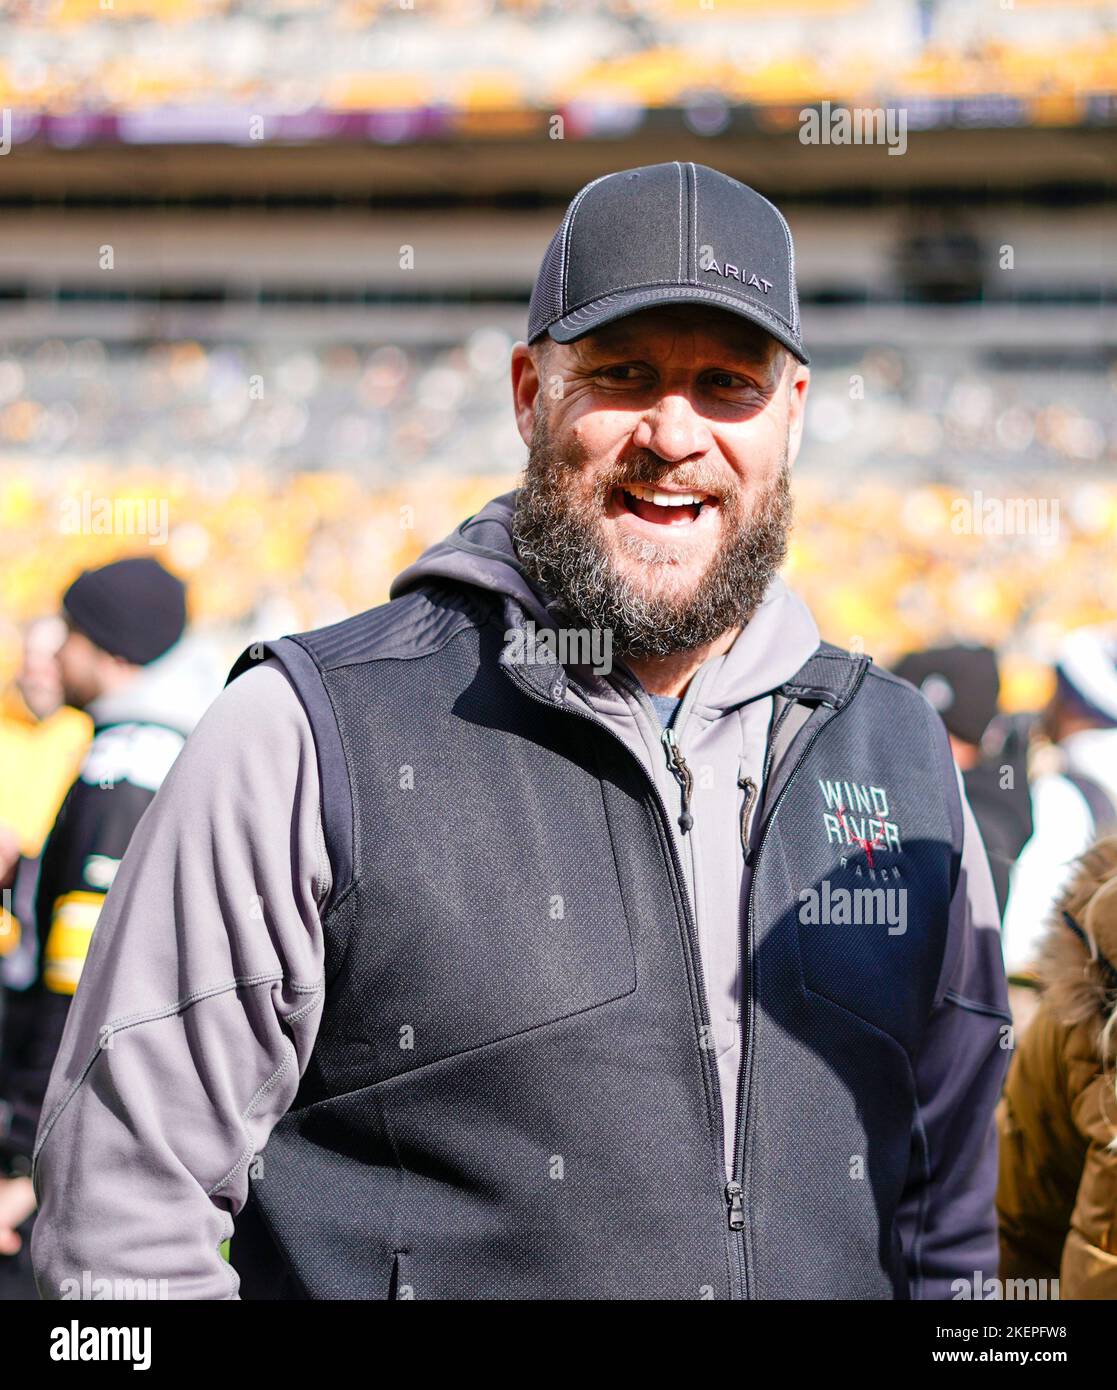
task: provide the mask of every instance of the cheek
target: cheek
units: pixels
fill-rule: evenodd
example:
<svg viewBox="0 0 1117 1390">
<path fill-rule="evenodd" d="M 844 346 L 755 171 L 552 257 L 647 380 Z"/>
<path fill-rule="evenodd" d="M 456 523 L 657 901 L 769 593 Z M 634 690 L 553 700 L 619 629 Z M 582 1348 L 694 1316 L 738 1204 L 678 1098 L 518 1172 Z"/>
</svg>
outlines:
<svg viewBox="0 0 1117 1390">
<path fill-rule="evenodd" d="M 778 420 L 764 420 L 763 425 L 758 421 L 745 432 L 723 442 L 723 454 L 737 481 L 742 493 L 747 495 L 763 490 L 777 478 L 782 468 L 787 442 L 787 422 L 785 417 Z"/>
<path fill-rule="evenodd" d="M 565 431 L 559 424 L 552 436 L 566 458 L 574 462 L 581 462 L 585 473 L 595 473 L 610 466 L 625 446 L 631 435 L 631 422 L 620 416 L 615 416 L 607 412 L 597 411 L 577 417 Z"/>
<path fill-rule="evenodd" d="M 613 444 L 572 436 L 560 450 L 567 465 L 567 483 L 571 490 L 583 499 L 592 499 L 606 475 L 612 471 L 616 450 Z"/>
<path fill-rule="evenodd" d="M 80 688 L 84 683 L 83 678 L 85 674 L 85 663 L 81 661 L 77 653 L 72 651 L 60 654 L 58 664 L 60 680 L 75 689 Z"/>
</svg>

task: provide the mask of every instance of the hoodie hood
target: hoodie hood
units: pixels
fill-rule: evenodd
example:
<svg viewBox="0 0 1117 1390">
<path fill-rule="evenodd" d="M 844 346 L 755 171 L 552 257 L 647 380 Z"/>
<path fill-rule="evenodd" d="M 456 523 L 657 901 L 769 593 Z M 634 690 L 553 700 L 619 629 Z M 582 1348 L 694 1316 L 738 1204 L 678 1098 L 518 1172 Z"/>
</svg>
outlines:
<svg viewBox="0 0 1117 1390">
<path fill-rule="evenodd" d="M 392 600 L 431 580 L 442 579 L 472 585 L 515 600 L 538 626 L 559 627 L 561 603 L 540 591 L 526 578 L 514 549 L 511 531 L 516 489 L 495 498 L 426 551 L 395 578 L 388 592 Z M 724 712 L 780 686 L 798 671 L 820 643 L 818 628 L 806 604 L 777 575 L 754 614 L 729 651 L 711 659 L 703 668 L 702 705 L 713 714 Z M 587 685 L 601 684 L 588 667 L 568 667 Z"/>
<path fill-rule="evenodd" d="M 1092 1024 L 1097 1034 L 1114 1009 L 1113 981 L 1102 962 L 1117 969 L 1117 835 L 1098 839 L 1075 863 L 1068 881 L 1049 914 L 1036 972 L 1044 987 L 1048 1006 L 1068 1026 Z M 1080 936 L 1063 921 L 1063 910 L 1067 911 L 1084 936 Z"/>
<path fill-rule="evenodd" d="M 447 537 L 431 546 L 395 578 L 389 589 L 389 599 L 395 599 L 434 578 L 453 580 L 516 599 L 535 622 L 552 627 L 557 626 L 557 618 L 552 615 L 547 605 L 554 602 L 536 590 L 524 575 L 513 545 L 511 529 L 517 490 L 512 490 L 491 500 L 477 513 L 460 523 Z"/>
</svg>

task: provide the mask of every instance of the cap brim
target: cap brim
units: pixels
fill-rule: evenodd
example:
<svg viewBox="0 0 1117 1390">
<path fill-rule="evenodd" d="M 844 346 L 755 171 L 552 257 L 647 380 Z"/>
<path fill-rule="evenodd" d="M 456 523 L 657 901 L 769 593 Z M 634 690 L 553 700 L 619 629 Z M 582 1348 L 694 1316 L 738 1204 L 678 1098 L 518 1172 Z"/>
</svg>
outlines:
<svg viewBox="0 0 1117 1390">
<path fill-rule="evenodd" d="M 584 305 L 557 320 L 547 330 L 552 338 L 561 343 L 573 342 L 607 324 L 642 309 L 676 303 L 706 305 L 731 313 L 758 326 L 782 344 L 804 365 L 809 365 L 809 357 L 785 324 L 761 305 L 753 305 L 717 290 L 700 286 L 653 286 L 613 293 Z"/>
</svg>

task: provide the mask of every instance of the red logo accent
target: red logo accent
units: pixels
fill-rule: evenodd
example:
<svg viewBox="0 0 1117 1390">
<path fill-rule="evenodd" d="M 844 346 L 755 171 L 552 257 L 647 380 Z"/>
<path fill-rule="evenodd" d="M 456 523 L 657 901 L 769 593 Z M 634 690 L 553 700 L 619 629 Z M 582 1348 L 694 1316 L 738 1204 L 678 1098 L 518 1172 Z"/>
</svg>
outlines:
<svg viewBox="0 0 1117 1390">
<path fill-rule="evenodd" d="M 882 823 L 872 840 L 852 835 L 846 822 L 844 814 L 844 806 L 840 801 L 836 808 L 836 814 L 840 824 L 847 837 L 847 842 L 856 845 L 865 852 L 869 869 L 874 868 L 873 847 L 881 845 L 884 832 Z"/>
</svg>

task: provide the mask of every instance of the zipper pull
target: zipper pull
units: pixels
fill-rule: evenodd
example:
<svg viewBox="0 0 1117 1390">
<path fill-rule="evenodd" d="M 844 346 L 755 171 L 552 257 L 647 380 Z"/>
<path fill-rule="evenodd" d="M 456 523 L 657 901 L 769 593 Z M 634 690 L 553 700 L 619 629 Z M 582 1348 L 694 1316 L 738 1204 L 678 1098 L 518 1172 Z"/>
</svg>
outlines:
<svg viewBox="0 0 1117 1390">
<path fill-rule="evenodd" d="M 682 790 L 682 813 L 679 818 L 680 827 L 685 834 L 693 827 L 694 818 L 690 810 L 690 802 L 693 785 L 693 776 L 683 757 L 672 728 L 668 727 L 661 736 L 667 752 L 668 766 L 679 783 Z"/>
<path fill-rule="evenodd" d="M 734 1180 L 728 1183 L 725 1188 L 725 1196 L 728 1207 L 728 1218 L 730 1230 L 742 1230 L 745 1225 L 743 1211 L 742 1188 L 740 1183 Z"/>
<path fill-rule="evenodd" d="M 741 841 L 746 865 L 751 864 L 750 837 L 752 818 L 758 798 L 758 785 L 751 776 L 738 776 L 737 785 L 743 789 L 745 794 L 741 809 L 740 826 Z"/>
</svg>

